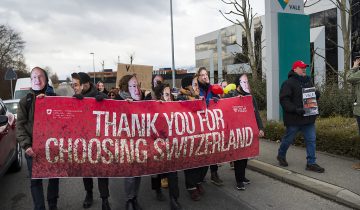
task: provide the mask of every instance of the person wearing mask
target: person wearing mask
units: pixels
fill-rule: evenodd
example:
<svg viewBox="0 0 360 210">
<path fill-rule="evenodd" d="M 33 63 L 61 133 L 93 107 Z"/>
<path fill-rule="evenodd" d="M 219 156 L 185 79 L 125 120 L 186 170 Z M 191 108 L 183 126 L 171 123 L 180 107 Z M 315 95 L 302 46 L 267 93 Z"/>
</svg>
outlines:
<svg viewBox="0 0 360 210">
<path fill-rule="evenodd" d="M 72 86 L 75 93 L 74 97 L 81 100 L 85 97 L 94 97 L 97 101 L 101 101 L 105 98 L 108 98 L 105 94 L 100 92 L 96 89 L 95 85 L 91 83 L 89 75 L 83 72 L 77 73 L 71 73 L 72 81 Z M 109 192 L 109 178 L 98 178 L 98 187 L 100 194 L 101 199 L 102 197 L 102 210 L 111 210 L 110 205 L 108 199 L 110 195 Z M 86 194 L 85 198 L 83 202 L 83 208 L 90 208 L 93 203 L 93 178 L 83 178 L 83 182 L 85 190 L 86 190 Z"/>
<path fill-rule="evenodd" d="M 203 179 L 202 175 L 203 173 L 204 167 L 200 167 L 196 168 L 188 169 L 184 170 L 185 180 L 185 184 L 186 188 L 189 193 L 192 200 L 194 201 L 198 201 L 202 198 L 201 197 L 205 192 L 201 184 L 202 184 Z M 190 76 L 184 77 L 181 81 L 181 86 L 180 93 L 177 97 L 177 100 L 183 101 L 188 100 L 193 100 L 200 99 L 199 93 L 198 82 L 198 78 L 196 74 L 195 77 Z"/>
<path fill-rule="evenodd" d="M 151 184 L 152 190 L 154 190 L 156 194 L 156 199 L 159 201 L 165 201 L 165 197 L 162 191 L 162 185 L 164 186 L 168 186 L 168 180 L 166 174 L 153 174 L 155 175 L 151 175 Z M 150 90 L 148 94 L 144 94 L 146 95 L 144 100 L 161 100 L 162 94 L 162 93 L 159 89 L 159 88 L 163 88 L 163 84 L 162 86 L 164 80 L 162 76 L 160 75 L 155 75 L 152 77 L 151 86 L 151 92 Z"/>
<path fill-rule="evenodd" d="M 245 190 L 245 184 L 250 184 L 250 180 L 245 177 L 245 170 L 247 165 L 248 159 L 243 159 L 241 160 L 237 160 L 233 162 L 233 167 L 234 165 L 236 184 L 237 182 L 236 188 L 239 190 Z M 245 74 L 240 74 L 240 75 L 237 80 L 236 83 L 237 88 L 235 90 L 231 90 L 228 94 L 225 95 L 225 98 L 234 97 L 238 97 L 247 96 L 251 95 L 250 90 L 250 86 L 249 86 L 247 74 L 243 73 Z M 258 135 L 260 138 L 264 136 L 264 127 L 259 113 L 258 108 L 255 97 L 253 96 L 252 96 L 255 115 L 257 124 L 259 130 L 259 134 Z"/>
<path fill-rule="evenodd" d="M 353 107 L 353 114 L 356 118 L 357 122 L 359 135 L 360 135 L 360 73 L 359 69 L 360 61 L 360 54 L 358 54 L 355 58 L 353 66 L 349 73 L 348 80 L 352 85 L 355 93 L 354 95 L 355 97 Z M 352 168 L 356 170 L 360 170 L 360 162 L 359 162 L 352 165 Z M 359 99 L 359 101 L 356 100 Z"/>
<path fill-rule="evenodd" d="M 170 201 L 170 209 L 173 210 L 178 210 L 183 209 L 178 201 L 179 195 L 178 179 L 178 175 L 176 171 L 175 172 L 171 172 L 163 174 L 160 174 L 159 179 L 153 181 L 153 177 L 152 180 L 152 188 L 156 190 L 161 188 L 161 181 L 160 183 L 161 178 L 167 178 L 168 182 L 169 193 Z M 154 92 L 156 96 L 160 96 L 159 100 L 162 101 L 173 101 L 173 97 L 171 93 L 170 85 L 166 83 L 160 83 L 154 88 Z"/>
<path fill-rule="evenodd" d="M 155 96 L 154 88 L 155 88 L 160 84 L 164 82 L 164 79 L 162 75 L 153 75 L 151 82 L 151 93 L 150 91 L 147 95 L 146 93 L 144 100 L 156 100 L 157 96 Z"/>
<path fill-rule="evenodd" d="M 129 101 L 129 102 L 134 101 L 139 101 L 143 99 L 143 98 L 139 85 L 138 81 L 135 75 L 124 75 L 120 80 L 119 82 L 120 94 L 121 99 Z M 138 198 L 138 194 L 140 189 L 141 177 L 128 177 L 124 179 L 124 181 L 125 191 L 127 199 L 126 204 L 126 210 L 141 210 L 142 208 L 139 204 L 137 198 Z"/>
<path fill-rule="evenodd" d="M 100 80 L 97 84 L 97 90 L 100 92 L 105 93 L 103 94 L 108 95 L 109 92 L 105 87 L 104 83 L 101 81 Z"/>
<path fill-rule="evenodd" d="M 198 77 L 199 95 L 205 99 L 207 106 L 209 103 L 210 99 L 212 99 L 216 102 L 218 101 L 219 97 L 219 95 L 213 93 L 212 90 L 212 86 L 210 82 L 207 69 L 204 67 L 200 67 L 197 73 Z M 219 165 L 215 164 L 214 165 L 210 165 L 211 177 L 211 182 L 216 185 L 219 186 L 223 185 L 223 181 L 220 178 L 218 174 L 218 166 Z M 202 179 L 203 181 L 208 171 L 208 167 L 203 167 Z"/>
<path fill-rule="evenodd" d="M 282 139 L 278 152 L 277 159 L 279 162 L 280 166 L 287 167 L 288 163 L 286 159 L 287 150 L 293 142 L 297 133 L 301 131 L 305 139 L 307 156 L 307 163 L 305 169 L 314 172 L 322 173 L 326 170 L 316 163 L 316 132 L 315 125 L 316 115 L 305 116 L 305 111 L 303 103 L 303 88 L 313 88 L 314 86 L 310 77 L 306 75 L 306 68 L 309 66 L 300 60 L 294 62 L 291 70 L 289 71 L 287 80 L 283 82 L 280 91 L 280 103 L 283 110 L 284 124 L 286 128 L 285 134 Z M 316 99 L 320 98 L 320 93 L 315 90 Z"/>
<path fill-rule="evenodd" d="M 49 79 L 46 71 L 40 67 L 36 67 L 31 70 L 30 76 L 31 78 L 31 88 L 30 92 L 20 100 L 19 104 L 19 108 L 17 111 L 17 129 L 16 136 L 17 140 L 21 146 L 25 151 L 25 156 L 27 163 L 28 168 L 29 176 L 31 180 L 31 193 L 34 207 L 32 208 L 35 210 L 46 210 L 45 205 L 43 189 L 42 179 L 32 179 L 32 160 L 37 154 L 32 150 L 33 136 L 34 113 L 35 111 L 35 101 L 46 96 L 54 96 L 55 94 L 52 87 L 48 83 Z M 57 210 L 57 202 L 59 195 L 59 178 L 53 179 L 48 179 L 47 196 L 48 206 L 50 210 Z"/>
</svg>

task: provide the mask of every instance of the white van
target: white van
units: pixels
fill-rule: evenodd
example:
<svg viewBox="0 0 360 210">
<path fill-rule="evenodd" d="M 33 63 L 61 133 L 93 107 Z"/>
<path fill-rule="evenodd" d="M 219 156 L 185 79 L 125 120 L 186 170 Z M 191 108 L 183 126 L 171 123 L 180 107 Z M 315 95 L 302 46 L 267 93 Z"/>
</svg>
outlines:
<svg viewBox="0 0 360 210">
<path fill-rule="evenodd" d="M 29 77 L 27 78 L 21 78 L 17 79 L 17 81 L 15 87 L 14 95 L 14 99 L 20 99 L 27 95 L 30 91 L 31 87 L 31 78 Z M 50 79 L 49 80 L 49 85 L 52 86 L 52 83 Z"/>
<path fill-rule="evenodd" d="M 30 91 L 31 87 L 31 81 L 30 77 L 26 78 L 21 78 L 17 79 L 17 81 L 15 87 L 14 95 L 14 99 L 20 99 L 27 95 Z"/>
</svg>

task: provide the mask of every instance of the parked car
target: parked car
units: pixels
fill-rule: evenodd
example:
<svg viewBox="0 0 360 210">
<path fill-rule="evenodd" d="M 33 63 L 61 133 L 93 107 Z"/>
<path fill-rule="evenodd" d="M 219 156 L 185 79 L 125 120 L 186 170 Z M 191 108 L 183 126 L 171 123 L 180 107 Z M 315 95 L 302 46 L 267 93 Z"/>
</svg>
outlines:
<svg viewBox="0 0 360 210">
<path fill-rule="evenodd" d="M 9 112 L 13 113 L 17 119 L 17 111 L 19 104 L 20 99 L 14 99 L 12 100 L 5 100 L 3 101 L 5 105 Z"/>
<path fill-rule="evenodd" d="M 3 101 L 0 98 L 0 177 L 4 175 L 8 171 L 16 172 L 20 170 L 22 166 L 22 150 L 19 144 L 16 139 L 16 119 L 13 113 L 9 112 Z"/>
</svg>

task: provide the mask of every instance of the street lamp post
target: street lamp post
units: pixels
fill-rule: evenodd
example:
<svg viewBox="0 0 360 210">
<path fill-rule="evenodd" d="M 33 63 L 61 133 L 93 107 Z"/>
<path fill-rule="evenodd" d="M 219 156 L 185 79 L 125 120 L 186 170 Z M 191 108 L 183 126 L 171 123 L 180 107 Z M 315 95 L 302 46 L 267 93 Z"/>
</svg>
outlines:
<svg viewBox="0 0 360 210">
<path fill-rule="evenodd" d="M 95 83 L 95 76 L 96 76 L 95 72 L 95 68 L 94 57 L 94 53 L 93 52 L 89 53 L 92 54 L 93 58 L 93 65 L 94 79 L 94 85 Z"/>
<path fill-rule="evenodd" d="M 171 21 L 171 35 L 172 51 L 172 76 L 173 88 L 175 88 L 175 69 L 174 52 L 174 43 L 173 26 L 173 19 L 172 4 L 172 0 L 170 0 L 170 5 Z"/>
</svg>

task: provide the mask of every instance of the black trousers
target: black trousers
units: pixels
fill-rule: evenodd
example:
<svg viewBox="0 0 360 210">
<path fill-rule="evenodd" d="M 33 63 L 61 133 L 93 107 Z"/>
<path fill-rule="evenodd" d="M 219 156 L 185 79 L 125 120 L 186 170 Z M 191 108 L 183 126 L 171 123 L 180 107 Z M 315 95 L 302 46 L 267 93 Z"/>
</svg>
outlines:
<svg viewBox="0 0 360 210">
<path fill-rule="evenodd" d="M 32 179 L 32 157 L 25 155 L 25 159 L 26 158 L 29 175 L 31 179 L 31 193 L 33 201 L 34 206 L 33 210 L 45 210 L 45 202 L 43 188 L 43 184 L 42 179 Z M 47 199 L 49 206 L 57 206 L 57 200 L 59 196 L 59 181 L 58 177 L 53 179 L 49 179 L 48 181 L 47 194 Z"/>
<path fill-rule="evenodd" d="M 236 182 L 239 183 L 244 181 L 245 175 L 245 170 L 247 165 L 248 159 L 241 159 L 243 160 L 238 160 L 234 161 L 234 166 Z"/>
<path fill-rule="evenodd" d="M 196 188 L 197 184 L 200 184 L 204 179 L 207 173 L 209 166 L 206 166 L 202 167 L 196 168 L 184 170 L 185 177 L 185 181 L 186 189 L 191 190 Z"/>
<path fill-rule="evenodd" d="M 161 179 L 164 178 L 168 178 L 168 184 L 169 192 L 169 196 L 177 199 L 178 197 L 179 199 L 179 193 L 178 180 L 178 176 L 177 172 L 168 172 L 170 173 L 160 174 L 159 174 L 155 177 L 151 177 L 151 181 L 152 189 L 155 190 L 160 190 L 161 188 Z"/>
<path fill-rule="evenodd" d="M 218 170 L 218 165 L 216 164 L 214 165 L 210 165 L 210 171 L 213 172 L 217 172 Z"/>
<path fill-rule="evenodd" d="M 109 196 L 109 189 L 108 187 L 109 183 L 109 179 L 107 178 L 98 178 L 98 188 L 100 193 L 100 197 L 103 198 L 108 198 Z M 92 192 L 93 188 L 93 179 L 91 178 L 83 178 L 83 183 L 86 191 L 88 192 Z"/>
</svg>

